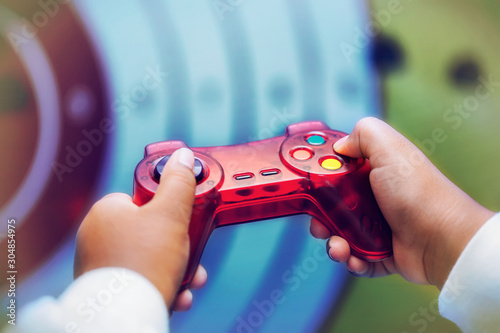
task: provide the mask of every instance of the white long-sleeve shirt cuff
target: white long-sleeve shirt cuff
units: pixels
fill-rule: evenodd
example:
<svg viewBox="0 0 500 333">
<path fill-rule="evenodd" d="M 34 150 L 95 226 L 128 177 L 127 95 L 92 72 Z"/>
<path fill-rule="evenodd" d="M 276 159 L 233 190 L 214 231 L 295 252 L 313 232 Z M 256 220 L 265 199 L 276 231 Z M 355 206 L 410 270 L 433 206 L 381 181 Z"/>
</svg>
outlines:
<svg viewBox="0 0 500 333">
<path fill-rule="evenodd" d="M 500 236 L 500 212 L 486 222 L 474 236 L 466 247 L 453 268 L 439 296 L 439 309 L 442 316 L 454 322 L 465 332 L 497 332 L 500 328 Z"/>
<path fill-rule="evenodd" d="M 10 332 L 50 333 L 55 332 L 69 332 L 80 333 L 93 332 L 97 333 L 102 332 L 158 333 L 168 332 L 168 312 L 162 296 L 153 284 L 136 272 L 121 268 L 102 268 L 88 272 L 75 280 L 59 298 L 45 297 L 38 300 L 21 310 L 18 323 Z"/>
</svg>

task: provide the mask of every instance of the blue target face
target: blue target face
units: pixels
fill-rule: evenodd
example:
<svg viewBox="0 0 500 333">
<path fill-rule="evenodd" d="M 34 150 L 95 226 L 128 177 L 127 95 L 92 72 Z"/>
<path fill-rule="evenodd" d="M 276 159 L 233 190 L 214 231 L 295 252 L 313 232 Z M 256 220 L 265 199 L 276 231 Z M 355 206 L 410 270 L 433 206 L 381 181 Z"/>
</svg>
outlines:
<svg viewBox="0 0 500 333">
<path fill-rule="evenodd" d="M 98 60 L 108 106 L 103 110 L 113 121 L 114 129 L 106 139 L 106 156 L 97 164 L 100 174 L 92 179 L 99 188 L 93 200 L 106 193 L 118 191 L 131 194 L 133 172 L 147 144 L 164 140 L 183 140 L 190 146 L 205 146 L 235 144 L 281 135 L 288 124 L 308 120 L 322 120 L 332 128 L 348 132 L 361 117 L 380 114 L 377 79 L 369 61 L 369 45 L 347 55 L 343 51 L 341 44 L 353 44 L 357 29 L 364 28 L 368 16 L 363 1 L 225 1 L 124 1 L 119 4 L 100 0 L 76 0 L 71 8 L 89 37 L 89 47 Z M 309 231 L 309 219 L 303 215 L 215 230 L 200 260 L 210 274 L 206 288 L 195 293 L 194 308 L 186 314 L 174 314 L 171 323 L 172 332 L 269 332 L 284 331 L 293 332 L 316 331 L 341 303 L 348 277 L 343 266 L 334 264 L 326 257 L 325 242 L 314 240 Z M 54 267 L 69 267 L 71 256 L 63 256 L 60 262 L 50 261 Z M 38 271 L 38 286 L 51 283 L 43 280 L 48 274 Z"/>
</svg>

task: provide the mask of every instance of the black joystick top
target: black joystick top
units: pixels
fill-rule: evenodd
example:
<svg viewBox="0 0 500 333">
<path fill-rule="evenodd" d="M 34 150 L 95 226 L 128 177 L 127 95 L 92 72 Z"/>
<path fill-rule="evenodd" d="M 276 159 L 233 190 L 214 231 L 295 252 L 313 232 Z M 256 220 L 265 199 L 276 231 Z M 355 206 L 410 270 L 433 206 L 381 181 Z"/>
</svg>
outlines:
<svg viewBox="0 0 500 333">
<path fill-rule="evenodd" d="M 193 171 L 195 175 L 196 181 L 198 184 L 204 180 L 205 176 L 205 171 L 203 165 L 199 159 L 195 158 L 195 161 Z M 157 163 L 155 168 L 154 171 L 154 177 L 157 182 L 159 182 L 164 168 L 171 156 L 172 155 L 170 155 L 163 158 Z"/>
<path fill-rule="evenodd" d="M 204 180 L 205 176 L 205 171 L 203 165 L 199 159 L 195 158 L 193 172 L 194 172 L 197 184 L 201 183 Z"/>
</svg>

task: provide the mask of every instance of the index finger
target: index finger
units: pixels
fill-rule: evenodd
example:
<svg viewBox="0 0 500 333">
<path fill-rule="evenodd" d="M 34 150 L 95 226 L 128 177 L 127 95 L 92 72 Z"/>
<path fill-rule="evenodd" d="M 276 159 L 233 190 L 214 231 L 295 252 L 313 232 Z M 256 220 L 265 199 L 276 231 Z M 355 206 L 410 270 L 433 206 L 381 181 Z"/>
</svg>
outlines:
<svg viewBox="0 0 500 333">
<path fill-rule="evenodd" d="M 372 168 L 377 168 L 394 162 L 398 163 L 401 154 L 407 155 L 416 153 L 423 154 L 410 141 L 386 123 L 376 118 L 368 117 L 360 120 L 355 126 L 351 134 L 335 143 L 334 148 L 338 153 L 355 158 L 369 158 Z"/>
</svg>

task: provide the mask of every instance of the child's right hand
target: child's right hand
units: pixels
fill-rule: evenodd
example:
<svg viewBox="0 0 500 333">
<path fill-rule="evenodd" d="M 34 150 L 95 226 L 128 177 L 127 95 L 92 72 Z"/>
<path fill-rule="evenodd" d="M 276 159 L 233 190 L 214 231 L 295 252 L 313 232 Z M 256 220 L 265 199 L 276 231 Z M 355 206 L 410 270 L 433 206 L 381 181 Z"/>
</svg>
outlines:
<svg viewBox="0 0 500 333">
<path fill-rule="evenodd" d="M 376 199 L 382 212 L 390 226 L 393 234 L 393 257 L 381 262 L 369 263 L 351 255 L 348 243 L 336 235 L 329 239 L 329 255 L 333 260 L 347 264 L 348 270 L 359 276 L 372 277 L 398 273 L 411 282 L 423 284 L 433 284 L 441 288 L 459 256 L 476 231 L 494 214 L 477 203 L 449 180 L 434 166 L 418 148 L 387 124 L 375 118 L 366 118 L 359 121 L 350 135 L 336 143 L 334 148 L 338 153 L 355 158 L 365 157 L 369 159 L 371 165 L 370 182 Z M 327 238 L 331 235 L 322 224 L 313 219 L 311 225 L 311 233 L 317 238 Z"/>
</svg>

